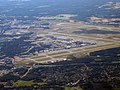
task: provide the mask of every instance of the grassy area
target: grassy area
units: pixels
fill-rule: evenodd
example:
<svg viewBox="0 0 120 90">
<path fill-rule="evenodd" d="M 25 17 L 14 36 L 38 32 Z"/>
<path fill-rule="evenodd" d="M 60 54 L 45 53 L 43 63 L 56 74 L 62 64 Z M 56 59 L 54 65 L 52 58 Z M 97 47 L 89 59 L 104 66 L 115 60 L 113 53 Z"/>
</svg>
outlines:
<svg viewBox="0 0 120 90">
<path fill-rule="evenodd" d="M 53 58 L 67 58 L 68 55 L 72 55 L 69 53 L 65 54 L 64 54 L 53 56 Z"/>
<path fill-rule="evenodd" d="M 70 87 L 65 87 L 65 89 L 63 90 L 72 90 L 72 88 Z"/>
<path fill-rule="evenodd" d="M 33 59 L 34 59 L 46 57 L 45 55 L 41 56 L 36 56 L 30 58 Z"/>
<path fill-rule="evenodd" d="M 120 45 L 116 44 L 108 44 L 106 45 L 102 45 L 89 48 L 85 48 L 86 51 L 96 51 L 106 49 L 117 47 L 120 47 Z"/>
<path fill-rule="evenodd" d="M 31 63 L 35 63 L 33 61 L 29 60 L 22 60 L 20 61 L 16 61 L 15 64 L 18 65 L 23 65 Z"/>
<path fill-rule="evenodd" d="M 73 50 L 70 51 L 75 52 L 82 52 L 84 50 L 80 48 Z"/>
<path fill-rule="evenodd" d="M 12 82 L 12 84 L 14 85 L 10 86 L 5 85 L 5 87 L 10 87 L 8 88 L 13 87 L 18 87 L 31 86 L 35 84 L 43 85 L 47 83 L 42 82 L 38 82 L 28 81 L 24 81 L 20 80 L 16 82 Z"/>
<path fill-rule="evenodd" d="M 116 88 L 118 87 L 114 88 L 112 89 L 114 90 L 120 90 L 120 88 Z"/>
<path fill-rule="evenodd" d="M 23 81 L 19 80 L 19 81 L 13 83 L 13 86 L 30 86 L 34 84 L 36 84 L 32 81 Z"/>
<path fill-rule="evenodd" d="M 63 90 L 84 90 L 82 89 L 78 86 L 73 86 L 75 87 L 65 87 L 65 89 Z"/>
<path fill-rule="evenodd" d="M 48 54 L 50 56 L 54 56 L 60 54 L 65 54 L 69 52 L 65 51 L 62 51 L 64 52 L 60 52 Z"/>
<path fill-rule="evenodd" d="M 73 56 L 80 58 L 78 57 L 85 56 L 89 53 L 85 52 L 76 52 L 72 54 L 75 55 Z"/>
<path fill-rule="evenodd" d="M 46 58 L 48 57 L 44 58 L 35 59 L 35 61 L 39 61 L 37 62 L 41 61 L 50 60 L 52 58 Z"/>
</svg>

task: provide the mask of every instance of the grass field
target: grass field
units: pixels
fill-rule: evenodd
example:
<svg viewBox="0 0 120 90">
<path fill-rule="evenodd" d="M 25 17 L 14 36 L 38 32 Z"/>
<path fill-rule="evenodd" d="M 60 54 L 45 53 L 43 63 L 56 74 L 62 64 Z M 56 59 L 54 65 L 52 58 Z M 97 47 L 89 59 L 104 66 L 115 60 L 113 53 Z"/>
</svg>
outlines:
<svg viewBox="0 0 120 90">
<path fill-rule="evenodd" d="M 7 86 L 5 82 L 5 85 L 4 83 L 5 87 L 10 87 L 8 88 L 13 87 L 18 87 L 31 86 L 35 84 L 42 85 L 47 84 L 43 82 L 39 82 L 27 81 L 19 80 L 16 82 L 10 82 L 14 85 L 9 86 L 8 84 Z"/>
<path fill-rule="evenodd" d="M 23 81 L 19 80 L 19 81 L 13 83 L 13 86 L 17 86 L 15 87 L 20 86 L 30 86 L 34 84 L 36 84 L 32 81 Z"/>
<path fill-rule="evenodd" d="M 75 87 L 65 87 L 65 89 L 63 90 L 84 90 L 82 89 L 78 86 L 73 86 Z"/>
<path fill-rule="evenodd" d="M 51 60 L 51 58 L 47 57 L 43 58 L 34 59 L 36 60 L 34 61 L 41 62 L 39 61 Z"/>
<path fill-rule="evenodd" d="M 68 58 L 66 57 L 72 54 L 68 53 L 66 54 L 62 54 L 54 56 L 52 57 L 57 59 L 58 57 L 58 59 L 61 58 Z"/>
<path fill-rule="evenodd" d="M 41 56 L 35 56 L 30 59 L 34 59 L 46 57 L 45 55 Z"/>
<path fill-rule="evenodd" d="M 29 60 L 23 60 L 19 61 L 15 61 L 15 63 L 13 64 L 18 65 L 23 65 L 27 64 L 34 63 L 33 61 Z"/>
<path fill-rule="evenodd" d="M 59 54 L 64 54 L 69 53 L 67 51 L 63 51 L 61 52 L 60 52 L 48 54 L 50 56 L 55 56 Z"/>
</svg>

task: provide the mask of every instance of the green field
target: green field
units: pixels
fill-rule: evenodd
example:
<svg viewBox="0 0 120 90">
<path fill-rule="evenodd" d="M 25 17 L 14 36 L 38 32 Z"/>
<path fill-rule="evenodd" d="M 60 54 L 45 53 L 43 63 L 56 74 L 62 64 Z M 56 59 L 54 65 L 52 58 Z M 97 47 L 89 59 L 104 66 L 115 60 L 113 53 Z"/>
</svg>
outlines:
<svg viewBox="0 0 120 90">
<path fill-rule="evenodd" d="M 36 84 L 32 81 L 23 81 L 19 80 L 19 81 L 13 83 L 13 86 L 17 86 L 15 87 L 20 86 L 30 86 L 34 84 Z"/>
<path fill-rule="evenodd" d="M 69 52 L 65 51 L 62 51 L 64 52 L 60 52 L 48 54 L 50 56 L 54 56 L 60 54 L 65 54 Z"/>
<path fill-rule="evenodd" d="M 34 60 L 38 62 L 43 61 L 50 60 L 52 58 L 46 58 L 48 57 L 44 58 L 39 58 Z"/>
</svg>

